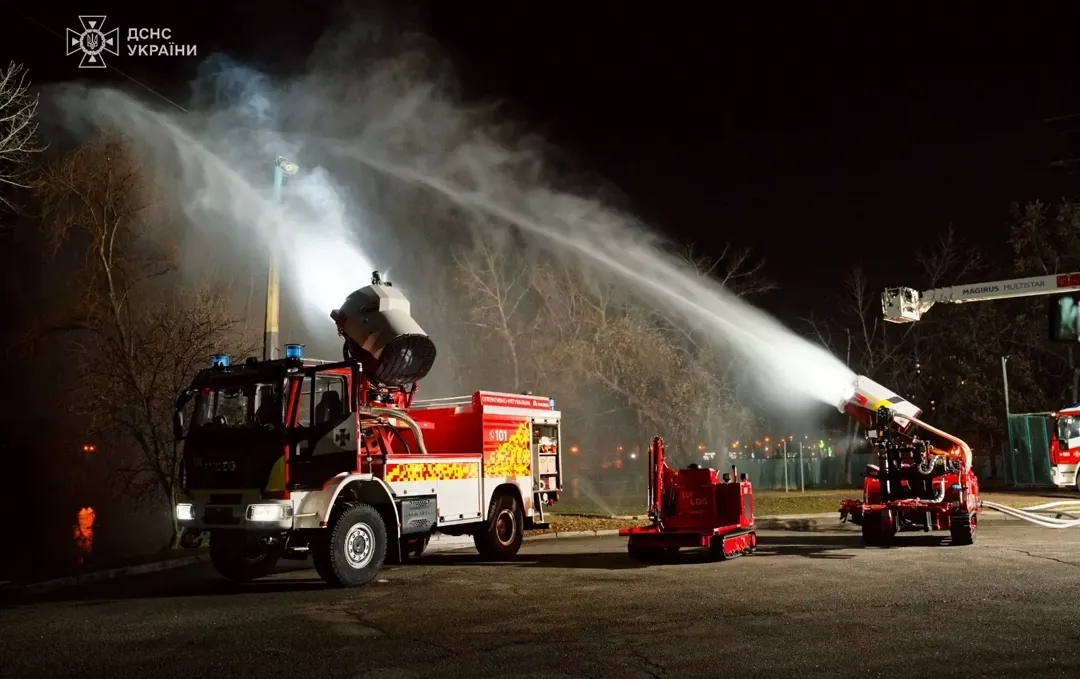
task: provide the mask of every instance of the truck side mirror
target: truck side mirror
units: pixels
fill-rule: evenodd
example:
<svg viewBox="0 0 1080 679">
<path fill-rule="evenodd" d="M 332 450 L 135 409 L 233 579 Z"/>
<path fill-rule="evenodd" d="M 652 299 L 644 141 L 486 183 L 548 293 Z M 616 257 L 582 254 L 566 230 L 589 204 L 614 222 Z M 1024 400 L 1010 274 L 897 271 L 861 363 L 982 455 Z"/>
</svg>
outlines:
<svg viewBox="0 0 1080 679">
<path fill-rule="evenodd" d="M 175 410 L 173 418 L 173 431 L 174 439 L 178 441 L 184 439 L 184 430 L 183 413 L 179 410 Z"/>
</svg>

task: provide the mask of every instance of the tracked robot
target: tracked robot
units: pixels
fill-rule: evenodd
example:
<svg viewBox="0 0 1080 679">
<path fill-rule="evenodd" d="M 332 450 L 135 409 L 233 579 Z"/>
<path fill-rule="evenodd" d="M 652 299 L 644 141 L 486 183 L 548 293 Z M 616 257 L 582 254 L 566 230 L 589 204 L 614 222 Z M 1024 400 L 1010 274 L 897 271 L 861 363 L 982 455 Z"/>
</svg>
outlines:
<svg viewBox="0 0 1080 679">
<path fill-rule="evenodd" d="M 840 509 L 841 518 L 861 526 L 864 542 L 868 545 L 880 546 L 889 543 L 899 531 L 949 531 L 954 544 L 968 545 L 974 542 L 981 505 L 978 480 L 972 468 L 972 451 L 966 442 L 920 420 L 921 409 L 867 377 L 858 376 L 852 394 L 838 403 L 838 409 L 850 415 L 865 428 L 867 438 L 876 455 L 876 462 L 866 465 L 863 500 L 844 500 Z"/>
</svg>

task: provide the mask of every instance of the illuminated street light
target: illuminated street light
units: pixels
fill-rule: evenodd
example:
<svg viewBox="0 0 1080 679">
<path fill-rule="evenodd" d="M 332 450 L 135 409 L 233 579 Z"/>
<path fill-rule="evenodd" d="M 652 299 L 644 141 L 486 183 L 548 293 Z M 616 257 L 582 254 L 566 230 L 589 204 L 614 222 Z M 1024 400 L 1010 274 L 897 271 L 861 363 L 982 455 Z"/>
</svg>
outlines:
<svg viewBox="0 0 1080 679">
<path fill-rule="evenodd" d="M 268 265 L 268 281 L 266 297 L 266 312 L 265 316 L 263 356 L 264 360 L 272 360 L 277 358 L 277 345 L 279 329 L 280 294 L 277 257 L 277 252 L 271 248 Z M 277 156 L 274 163 L 274 201 L 280 204 L 283 184 L 286 176 L 293 176 L 300 170 L 299 165 L 281 156 Z"/>
<path fill-rule="evenodd" d="M 295 163 L 281 156 L 278 156 L 275 161 L 275 167 L 286 175 L 291 176 L 295 175 L 299 170 L 299 166 Z"/>
</svg>

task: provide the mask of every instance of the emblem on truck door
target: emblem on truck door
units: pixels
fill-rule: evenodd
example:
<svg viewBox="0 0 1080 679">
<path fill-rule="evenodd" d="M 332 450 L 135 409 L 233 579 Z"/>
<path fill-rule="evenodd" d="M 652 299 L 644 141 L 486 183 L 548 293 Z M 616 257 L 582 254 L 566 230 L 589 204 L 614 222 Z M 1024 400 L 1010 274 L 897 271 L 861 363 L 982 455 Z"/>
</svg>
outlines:
<svg viewBox="0 0 1080 679">
<path fill-rule="evenodd" d="M 333 440 L 336 445 L 343 447 L 345 447 L 351 439 L 351 436 L 349 432 L 346 428 L 342 428 L 335 431 Z"/>
</svg>

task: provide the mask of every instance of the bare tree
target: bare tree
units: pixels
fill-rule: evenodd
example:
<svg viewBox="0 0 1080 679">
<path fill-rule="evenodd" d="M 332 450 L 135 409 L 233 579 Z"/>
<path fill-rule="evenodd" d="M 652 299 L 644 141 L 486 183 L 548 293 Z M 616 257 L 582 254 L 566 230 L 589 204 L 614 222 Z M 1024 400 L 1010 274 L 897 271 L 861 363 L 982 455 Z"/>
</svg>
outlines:
<svg viewBox="0 0 1080 679">
<path fill-rule="evenodd" d="M 1064 200 L 1052 206 L 1038 201 L 1012 207 L 1013 224 L 1010 231 L 1009 243 L 1014 255 L 1014 269 L 1019 276 L 1058 274 L 1080 270 L 1080 203 L 1068 200 Z M 1080 354 L 1074 344 L 1050 346 L 1040 337 L 1042 328 L 1036 324 L 1023 343 L 1043 371 L 1055 377 L 1055 383 L 1066 388 L 1049 386 L 1044 398 L 1055 399 L 1070 398 L 1073 403 L 1080 401 Z M 1043 299 L 1012 306 L 1014 311 L 1033 315 L 1044 312 Z"/>
<path fill-rule="evenodd" d="M 468 315 L 468 322 L 490 338 L 497 340 L 504 350 L 510 374 L 507 384 L 509 389 L 516 392 L 522 390 L 527 354 L 524 345 L 527 341 L 527 326 L 531 325 L 523 313 L 531 291 L 530 272 L 524 260 L 508 239 L 495 241 L 477 237 L 469 250 L 457 250 L 454 255 L 458 281 L 465 291 L 471 303 Z"/>
<path fill-rule="evenodd" d="M 587 426 L 590 431 L 599 430 L 605 421 L 622 423 L 622 432 L 633 421 L 641 430 L 665 432 L 674 448 L 688 451 L 710 433 L 745 426 L 749 412 L 737 405 L 723 369 L 726 359 L 686 328 L 634 300 L 616 285 L 571 263 L 537 255 L 529 260 L 509 240 L 498 244 L 482 243 L 455 258 L 460 280 L 472 305 L 470 322 L 491 337 L 499 338 L 499 349 L 513 368 L 514 382 L 520 387 L 538 388 L 561 399 L 564 411 L 575 413 L 566 419 L 568 427 Z M 705 261 L 700 270 L 702 276 L 726 275 L 730 281 L 745 275 L 744 291 L 765 288 L 743 269 L 748 257 Z"/>
<path fill-rule="evenodd" d="M 132 500 L 175 504 L 179 491 L 179 454 L 172 436 L 171 421 L 173 400 L 213 353 L 230 350 L 239 353 L 254 346 L 239 335 L 241 325 L 231 316 L 222 287 L 208 283 L 191 291 L 175 291 L 173 252 L 163 245 L 159 219 L 162 215 L 156 187 L 129 144 L 119 135 L 102 133 L 47 165 L 36 190 L 43 210 L 43 225 L 56 248 L 80 251 L 86 267 L 71 279 L 76 283 L 64 322 L 51 329 L 63 331 L 80 375 L 73 405 L 123 481 Z M 178 544 L 179 528 L 174 521 L 172 545 Z"/>
<path fill-rule="evenodd" d="M 7 192 L 7 188 L 30 188 L 33 172 L 32 156 L 45 148 L 37 142 L 37 114 L 38 96 L 31 93 L 27 72 L 22 65 L 12 62 L 0 72 L 0 185 L 5 185 L 0 193 L 0 207 L 15 209 L 14 201 Z"/>
</svg>

